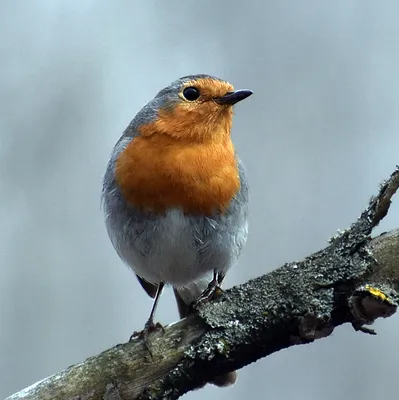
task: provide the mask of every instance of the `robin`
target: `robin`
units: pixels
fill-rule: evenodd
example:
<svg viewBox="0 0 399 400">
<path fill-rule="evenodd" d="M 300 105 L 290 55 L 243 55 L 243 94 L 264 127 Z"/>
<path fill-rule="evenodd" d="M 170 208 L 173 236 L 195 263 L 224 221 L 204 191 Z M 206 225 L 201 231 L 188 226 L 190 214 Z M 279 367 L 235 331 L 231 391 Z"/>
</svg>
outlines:
<svg viewBox="0 0 399 400">
<path fill-rule="evenodd" d="M 173 286 L 180 317 L 186 317 L 200 302 L 207 301 L 220 288 L 226 273 L 237 260 L 247 238 L 248 184 L 243 165 L 237 156 L 231 138 L 233 105 L 251 95 L 251 90 L 235 90 L 231 84 L 215 77 L 201 74 L 182 77 L 160 91 L 135 117 L 126 129 L 114 148 L 104 176 L 102 197 L 107 230 L 112 243 L 119 256 L 135 273 L 141 285 L 154 302 L 143 332 L 146 336 L 154 327 L 154 313 L 165 284 Z M 235 383 L 236 371 L 215 378 L 212 383 L 218 386 L 225 386 Z"/>
</svg>

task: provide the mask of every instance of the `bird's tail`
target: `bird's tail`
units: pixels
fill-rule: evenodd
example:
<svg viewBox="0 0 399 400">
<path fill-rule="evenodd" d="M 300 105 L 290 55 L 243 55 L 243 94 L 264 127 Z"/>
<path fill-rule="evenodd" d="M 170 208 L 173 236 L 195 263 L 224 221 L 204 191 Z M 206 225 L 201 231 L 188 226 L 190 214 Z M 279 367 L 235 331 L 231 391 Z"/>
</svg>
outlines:
<svg viewBox="0 0 399 400">
<path fill-rule="evenodd" d="M 193 302 L 197 300 L 198 298 L 207 287 L 213 276 L 209 276 L 184 287 L 174 288 L 174 293 L 177 303 L 179 314 L 181 318 L 186 317 L 190 312 L 190 306 Z M 211 383 L 219 387 L 229 386 L 235 383 L 237 378 L 237 372 L 233 371 L 215 377 L 210 383 Z"/>
</svg>

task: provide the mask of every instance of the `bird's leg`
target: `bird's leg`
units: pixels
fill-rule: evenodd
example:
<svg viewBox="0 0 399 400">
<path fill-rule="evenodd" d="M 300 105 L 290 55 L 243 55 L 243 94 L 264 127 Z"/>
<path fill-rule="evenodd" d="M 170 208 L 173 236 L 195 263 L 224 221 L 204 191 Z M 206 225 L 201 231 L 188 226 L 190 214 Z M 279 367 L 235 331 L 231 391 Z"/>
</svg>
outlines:
<svg viewBox="0 0 399 400">
<path fill-rule="evenodd" d="M 222 293 L 221 285 L 225 277 L 225 274 L 221 272 L 217 272 L 216 269 L 213 274 L 213 278 L 212 280 L 208 285 L 208 286 L 198 298 L 194 304 L 194 308 L 196 308 L 201 304 L 205 303 L 209 301 Z"/>
<path fill-rule="evenodd" d="M 158 287 L 150 314 L 149 318 L 145 324 L 144 329 L 140 332 L 135 332 L 130 336 L 129 342 L 138 337 L 143 339 L 144 343 L 151 355 L 152 355 L 148 345 L 148 338 L 150 333 L 161 330 L 165 331 L 164 330 L 163 326 L 159 323 L 154 324 L 154 318 L 158 303 L 164 287 L 164 283 L 162 281 L 158 286 Z"/>
<path fill-rule="evenodd" d="M 219 272 L 217 276 L 217 282 L 220 289 L 221 289 L 221 286 L 225 277 L 226 276 L 224 272 Z"/>
</svg>

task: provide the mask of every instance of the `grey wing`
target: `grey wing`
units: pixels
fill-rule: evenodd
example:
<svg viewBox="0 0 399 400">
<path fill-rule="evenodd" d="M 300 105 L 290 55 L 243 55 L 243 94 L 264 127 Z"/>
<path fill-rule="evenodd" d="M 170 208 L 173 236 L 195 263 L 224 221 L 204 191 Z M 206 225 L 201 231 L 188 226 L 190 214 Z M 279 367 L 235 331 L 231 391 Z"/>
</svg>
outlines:
<svg viewBox="0 0 399 400">
<path fill-rule="evenodd" d="M 236 196 L 234 197 L 226 214 L 226 229 L 230 234 L 231 250 L 234 255 L 233 258 L 235 263 L 239 256 L 243 247 L 246 242 L 248 234 L 248 213 L 249 191 L 248 182 L 244 165 L 238 157 L 237 159 L 240 181 L 240 189 Z"/>
<path fill-rule="evenodd" d="M 178 290 L 178 289 L 175 288 L 173 289 L 177 305 L 180 318 L 182 318 L 186 317 L 189 313 L 190 309 L 190 305 L 183 299 Z"/>
<path fill-rule="evenodd" d="M 124 260 L 123 252 L 121 247 L 125 240 L 129 240 L 125 231 L 128 230 L 128 226 L 131 215 L 115 181 L 115 171 L 116 161 L 119 155 L 126 147 L 133 138 L 137 136 L 137 131 L 132 127 L 133 121 L 116 144 L 111 156 L 103 179 L 103 184 L 101 201 L 104 212 L 106 226 L 108 234 L 115 249 L 121 258 Z M 149 296 L 154 298 L 158 289 L 158 285 L 150 283 L 138 275 L 136 275 L 140 284 Z"/>
<path fill-rule="evenodd" d="M 248 213 L 249 191 L 248 182 L 244 165 L 238 157 L 237 159 L 238 168 L 240 180 L 240 190 L 232 200 L 230 205 L 225 215 L 224 222 L 226 231 L 229 232 L 230 239 L 233 243 L 237 257 L 239 256 L 242 248 L 246 241 L 248 232 Z M 218 223 L 220 224 L 223 222 L 219 220 Z"/>
<path fill-rule="evenodd" d="M 240 212 L 243 216 L 243 217 L 247 218 L 248 210 L 249 192 L 248 181 L 244 164 L 238 157 L 237 162 L 239 172 L 240 184 L 240 190 L 235 197 L 232 202 L 231 208 L 234 210 L 237 207 L 241 207 Z"/>
<path fill-rule="evenodd" d="M 140 284 L 146 292 L 151 298 L 155 298 L 155 296 L 158 290 L 158 285 L 154 284 L 151 283 L 142 278 L 138 275 L 136 273 L 136 276 Z"/>
</svg>

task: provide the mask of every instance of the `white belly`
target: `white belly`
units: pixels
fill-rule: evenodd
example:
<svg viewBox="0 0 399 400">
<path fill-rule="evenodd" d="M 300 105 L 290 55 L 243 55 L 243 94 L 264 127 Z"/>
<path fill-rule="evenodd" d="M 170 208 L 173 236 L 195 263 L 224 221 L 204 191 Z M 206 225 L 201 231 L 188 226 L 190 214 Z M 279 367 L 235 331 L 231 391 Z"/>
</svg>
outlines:
<svg viewBox="0 0 399 400">
<path fill-rule="evenodd" d="M 120 256 L 134 271 L 139 276 L 152 283 L 166 282 L 176 287 L 188 285 L 215 270 L 226 272 L 237 259 L 241 246 L 245 241 L 248 227 L 242 227 L 239 241 L 236 236 L 221 228 L 216 221 L 209 218 L 198 220 L 194 223 L 192 219 L 187 217 L 179 210 L 170 211 L 156 223 L 149 224 L 147 229 L 139 235 L 127 241 L 127 235 L 113 238 Z"/>
</svg>

